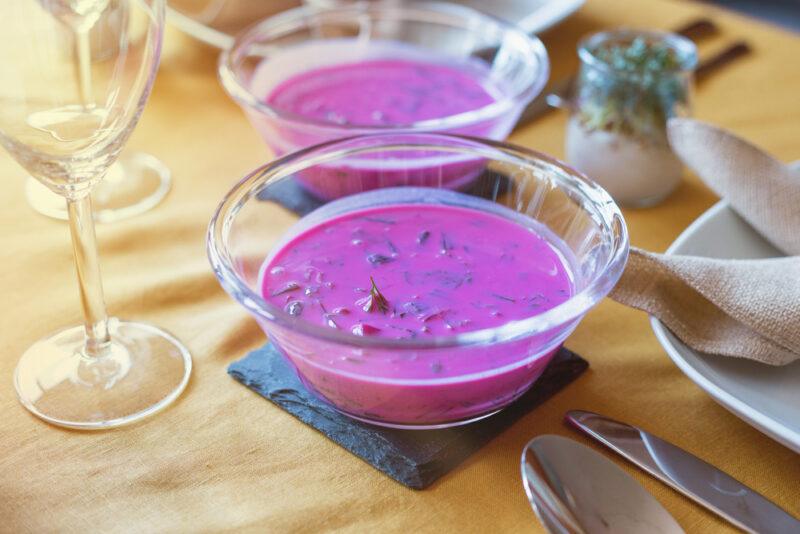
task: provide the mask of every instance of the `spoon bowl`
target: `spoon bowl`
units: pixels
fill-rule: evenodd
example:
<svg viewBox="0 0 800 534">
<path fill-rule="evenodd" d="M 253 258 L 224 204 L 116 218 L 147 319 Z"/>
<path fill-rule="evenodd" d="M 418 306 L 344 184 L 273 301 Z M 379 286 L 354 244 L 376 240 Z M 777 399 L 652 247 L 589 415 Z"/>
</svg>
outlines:
<svg viewBox="0 0 800 534">
<path fill-rule="evenodd" d="M 524 488 L 533 509 L 548 532 L 576 534 L 613 533 L 621 534 L 645 532 L 670 534 L 683 532 L 680 526 L 652 495 L 624 471 L 609 459 L 586 446 L 566 438 L 554 435 L 543 435 L 532 440 L 524 447 L 521 459 L 521 470 Z"/>
</svg>

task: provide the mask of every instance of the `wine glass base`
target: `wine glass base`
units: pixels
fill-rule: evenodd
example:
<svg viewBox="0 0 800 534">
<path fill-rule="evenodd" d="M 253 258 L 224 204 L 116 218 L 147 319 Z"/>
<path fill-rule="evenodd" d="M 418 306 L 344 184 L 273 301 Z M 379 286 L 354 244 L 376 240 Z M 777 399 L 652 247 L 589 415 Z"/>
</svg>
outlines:
<svg viewBox="0 0 800 534">
<path fill-rule="evenodd" d="M 123 152 L 117 161 L 109 169 L 103 180 L 94 187 L 91 193 L 95 223 L 110 223 L 138 215 L 151 209 L 161 202 L 169 191 L 171 186 L 171 173 L 168 167 L 152 155 L 138 152 L 128 153 Z M 52 191 L 31 176 L 26 183 L 26 196 L 29 204 L 38 212 L 46 216 L 67 221 L 67 213 L 64 198 Z"/>
<path fill-rule="evenodd" d="M 17 366 L 14 379 L 16 390 L 21 403 L 36 416 L 54 425 L 79 429 L 106 429 L 136 422 L 161 410 L 177 398 L 187 385 L 192 367 L 191 357 L 187 349 L 173 336 L 151 325 L 110 319 L 109 330 L 112 341 L 106 356 L 91 359 L 83 354 L 85 334 L 84 326 L 70 327 L 38 341 L 24 353 Z"/>
</svg>

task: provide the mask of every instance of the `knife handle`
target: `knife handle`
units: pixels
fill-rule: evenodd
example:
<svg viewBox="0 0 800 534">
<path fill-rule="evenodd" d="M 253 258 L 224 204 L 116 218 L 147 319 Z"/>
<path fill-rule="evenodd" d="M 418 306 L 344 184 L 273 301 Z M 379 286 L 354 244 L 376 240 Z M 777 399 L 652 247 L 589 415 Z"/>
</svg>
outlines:
<svg viewBox="0 0 800 534">
<path fill-rule="evenodd" d="M 718 26 L 710 19 L 706 18 L 698 18 L 674 30 L 674 32 L 683 36 L 695 42 L 717 34 L 719 30 Z"/>
<path fill-rule="evenodd" d="M 700 62 L 695 70 L 694 74 L 697 81 L 703 81 L 706 77 L 722 67 L 739 58 L 750 53 L 752 49 L 746 41 L 737 41 L 715 55 L 705 60 Z"/>
</svg>

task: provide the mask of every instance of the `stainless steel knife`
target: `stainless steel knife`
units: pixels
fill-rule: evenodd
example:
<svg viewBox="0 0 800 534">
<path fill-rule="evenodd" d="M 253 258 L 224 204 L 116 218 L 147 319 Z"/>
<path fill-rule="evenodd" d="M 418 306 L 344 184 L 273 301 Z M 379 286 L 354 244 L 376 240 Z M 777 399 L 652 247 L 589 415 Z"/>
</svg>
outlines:
<svg viewBox="0 0 800 534">
<path fill-rule="evenodd" d="M 565 421 L 605 445 L 642 469 L 745 531 L 760 533 L 777 533 L 800 532 L 800 521 L 761 495 L 715 467 L 678 447 L 636 427 L 610 419 L 592 412 L 573 410 L 566 414 Z"/>
</svg>

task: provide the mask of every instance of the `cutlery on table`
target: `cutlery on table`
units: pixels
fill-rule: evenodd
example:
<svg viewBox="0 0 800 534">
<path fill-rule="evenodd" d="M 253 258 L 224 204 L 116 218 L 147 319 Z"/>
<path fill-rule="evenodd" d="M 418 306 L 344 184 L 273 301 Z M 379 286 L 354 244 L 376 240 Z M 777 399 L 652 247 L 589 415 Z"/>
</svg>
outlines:
<svg viewBox="0 0 800 534">
<path fill-rule="evenodd" d="M 523 112 L 517 126 L 523 125 L 533 120 L 550 109 L 560 108 L 569 109 L 574 76 L 567 79 L 562 79 L 555 83 L 550 91 L 536 98 L 534 103 L 541 98 L 543 99 L 535 108 L 532 103 Z M 694 72 L 695 81 L 701 82 L 719 69 L 752 51 L 746 41 L 736 41 L 719 52 L 706 59 L 699 62 Z"/>
<path fill-rule="evenodd" d="M 515 127 L 524 126 L 555 108 L 568 108 L 572 88 L 575 81 L 576 75 L 571 75 L 555 81 L 543 92 L 534 99 L 523 111 Z M 731 44 L 721 51 L 704 60 L 700 61 L 695 71 L 695 77 L 696 81 L 702 81 L 709 75 L 733 61 L 749 53 L 752 49 L 745 41 L 739 40 Z M 702 39 L 717 32 L 717 27 L 709 19 L 700 19 L 678 29 L 674 32 L 695 41 Z"/>
<path fill-rule="evenodd" d="M 564 437 L 552 435 L 542 435 L 527 444 L 522 453 L 521 468 L 524 488 L 534 511 L 549 532 L 555 534 L 612 533 L 617 534 L 647 532 L 660 533 L 683 533 L 682 529 L 667 511 L 638 483 L 613 462 L 601 454 L 584 445 Z"/>
<path fill-rule="evenodd" d="M 758 493 L 717 468 L 676 446 L 636 427 L 587 411 L 574 410 L 566 413 L 566 422 L 608 447 L 653 476 L 747 532 L 770 533 L 800 532 L 800 521 Z"/>
<path fill-rule="evenodd" d="M 751 52 L 751 47 L 744 40 L 739 40 L 726 47 L 726 48 L 705 60 L 700 61 L 694 72 L 695 79 L 702 82 L 706 77 L 714 72 L 718 69 L 739 58 Z"/>
</svg>

